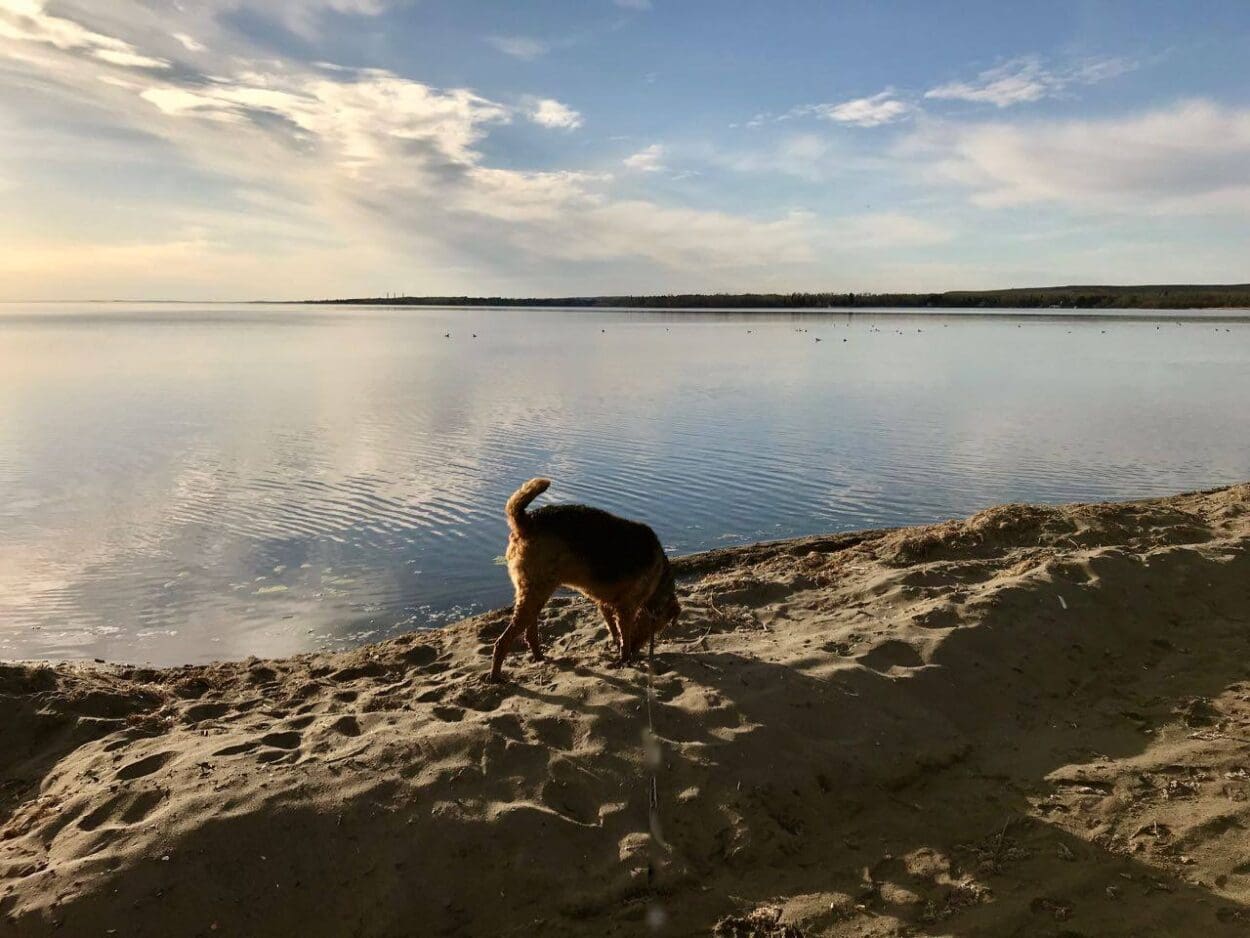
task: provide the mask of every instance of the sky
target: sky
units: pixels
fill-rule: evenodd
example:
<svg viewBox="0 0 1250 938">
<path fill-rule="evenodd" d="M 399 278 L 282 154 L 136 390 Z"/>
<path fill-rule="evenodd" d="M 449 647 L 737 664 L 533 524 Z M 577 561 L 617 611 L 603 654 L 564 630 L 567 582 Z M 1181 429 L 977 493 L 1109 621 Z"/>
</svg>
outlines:
<svg viewBox="0 0 1250 938">
<path fill-rule="evenodd" d="M 1250 3 L 1240 0 L 1027 3 L 938 0 L 508 0 L 0 0 L 0 300 L 139 299 L 288 299 L 382 295 L 564 295 L 730 291 L 925 291 L 1084 283 L 1250 282 Z"/>
</svg>

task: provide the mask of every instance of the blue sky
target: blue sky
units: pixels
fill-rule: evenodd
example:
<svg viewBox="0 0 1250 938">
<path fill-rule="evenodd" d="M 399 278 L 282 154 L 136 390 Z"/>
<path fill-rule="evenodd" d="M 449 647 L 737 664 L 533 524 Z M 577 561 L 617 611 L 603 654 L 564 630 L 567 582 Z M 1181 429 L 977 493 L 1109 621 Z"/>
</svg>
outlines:
<svg viewBox="0 0 1250 938">
<path fill-rule="evenodd" d="M 291 298 L 404 292 L 531 295 L 726 290 L 930 290 L 1086 282 L 1242 282 L 1250 280 L 1250 9 L 1246 2 L 704 2 L 700 0 L 594 0 L 492 3 L 463 0 L 0 0 L 0 298 Z"/>
</svg>

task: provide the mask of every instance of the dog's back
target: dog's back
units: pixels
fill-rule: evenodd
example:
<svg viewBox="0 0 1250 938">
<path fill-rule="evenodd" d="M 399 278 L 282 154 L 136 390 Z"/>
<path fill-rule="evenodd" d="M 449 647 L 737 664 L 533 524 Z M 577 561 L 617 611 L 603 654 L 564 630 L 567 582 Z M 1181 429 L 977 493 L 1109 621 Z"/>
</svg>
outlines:
<svg viewBox="0 0 1250 938">
<path fill-rule="evenodd" d="M 601 583 L 612 583 L 635 578 L 655 565 L 664 556 L 662 546 L 652 529 L 646 525 L 616 516 L 606 511 L 582 505 L 548 505 L 528 514 L 529 523 L 523 537 L 532 540 L 551 539 L 557 541 L 584 566 L 592 579 Z"/>
</svg>

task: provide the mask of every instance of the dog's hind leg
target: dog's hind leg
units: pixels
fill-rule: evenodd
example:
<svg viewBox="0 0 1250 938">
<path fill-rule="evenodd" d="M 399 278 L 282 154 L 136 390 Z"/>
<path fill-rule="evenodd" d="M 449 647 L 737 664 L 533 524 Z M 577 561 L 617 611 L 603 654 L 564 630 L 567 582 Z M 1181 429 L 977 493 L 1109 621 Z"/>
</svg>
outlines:
<svg viewBox="0 0 1250 938">
<path fill-rule="evenodd" d="M 493 683 L 501 680 L 503 661 L 516 637 L 524 634 L 536 658 L 541 659 L 541 651 L 538 647 L 537 622 L 541 609 L 554 590 L 553 586 L 548 588 L 539 589 L 529 588 L 523 593 L 518 593 L 514 607 L 513 615 L 509 625 L 496 641 L 493 650 L 490 679 Z"/>
<path fill-rule="evenodd" d="M 527 612 L 525 631 L 525 638 L 532 657 L 536 661 L 542 661 L 544 657 L 541 646 L 538 630 L 538 618 L 542 608 L 555 590 L 555 585 L 538 591 L 531 588 L 526 597 L 527 610 L 531 605 L 533 609 L 532 614 Z"/>
</svg>

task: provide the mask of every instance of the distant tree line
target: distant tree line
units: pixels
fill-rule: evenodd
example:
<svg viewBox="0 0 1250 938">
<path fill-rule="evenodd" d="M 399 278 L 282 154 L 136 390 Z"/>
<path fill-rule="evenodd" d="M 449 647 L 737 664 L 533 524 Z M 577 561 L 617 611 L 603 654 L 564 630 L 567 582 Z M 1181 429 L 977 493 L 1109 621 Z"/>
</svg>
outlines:
<svg viewBox="0 0 1250 938">
<path fill-rule="evenodd" d="M 980 291 L 950 291 L 939 293 L 864 293 L 674 294 L 635 296 L 586 296 L 543 298 L 445 296 L 364 297 L 305 301 L 312 303 L 447 306 L 586 307 L 765 309 L 786 308 L 974 308 L 1149 309 L 1250 308 L 1250 284 L 1228 285 L 1073 286 Z"/>
</svg>

